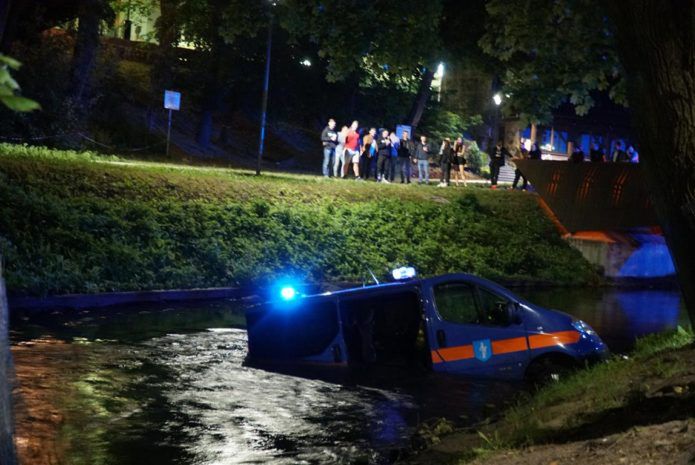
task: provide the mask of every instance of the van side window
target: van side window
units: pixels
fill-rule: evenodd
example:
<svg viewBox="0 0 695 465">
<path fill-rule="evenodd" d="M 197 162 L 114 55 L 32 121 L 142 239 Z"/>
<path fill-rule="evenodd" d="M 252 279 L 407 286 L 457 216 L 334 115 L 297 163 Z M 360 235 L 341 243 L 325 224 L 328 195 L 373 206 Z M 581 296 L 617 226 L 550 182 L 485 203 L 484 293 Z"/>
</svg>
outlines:
<svg viewBox="0 0 695 465">
<path fill-rule="evenodd" d="M 435 303 L 440 316 L 447 321 L 462 324 L 479 324 L 480 320 L 475 299 L 475 291 L 472 285 L 465 283 L 448 283 L 439 285 L 434 288 Z"/>
<path fill-rule="evenodd" d="M 510 324 L 508 310 L 509 301 L 504 297 L 498 295 L 479 286 L 479 294 L 481 302 L 483 320 L 482 318 L 482 324 L 492 326 L 507 326 Z"/>
</svg>

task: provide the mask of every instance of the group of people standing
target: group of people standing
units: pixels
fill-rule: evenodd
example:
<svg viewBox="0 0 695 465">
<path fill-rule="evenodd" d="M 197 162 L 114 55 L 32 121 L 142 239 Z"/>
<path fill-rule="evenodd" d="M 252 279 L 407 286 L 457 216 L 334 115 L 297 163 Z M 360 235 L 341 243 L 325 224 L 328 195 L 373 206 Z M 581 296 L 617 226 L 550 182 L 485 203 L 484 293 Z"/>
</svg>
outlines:
<svg viewBox="0 0 695 465">
<path fill-rule="evenodd" d="M 621 163 L 639 163 L 639 154 L 631 144 L 625 151 L 625 144 L 621 141 L 617 141 L 614 146 L 609 158 L 597 142 L 592 143 L 589 153 L 589 161 L 596 163 L 608 162 Z M 570 162 L 579 163 L 585 161 L 585 154 L 580 145 L 576 144 L 569 158 Z"/>
<path fill-rule="evenodd" d="M 330 119 L 321 134 L 321 140 L 323 147 L 323 158 L 322 173 L 324 177 L 347 178 L 352 168 L 355 180 L 367 180 L 371 178 L 383 183 L 393 183 L 398 173 L 402 184 L 411 184 L 412 164 L 418 168 L 418 184 L 430 184 L 430 162 L 437 161 L 442 171 L 439 186 L 444 187 L 450 185 L 451 171 L 454 170 L 457 184 L 462 181 L 466 185 L 466 147 L 461 137 L 452 144 L 450 139 L 446 138 L 435 155 L 425 135 L 421 136 L 417 142 L 412 140 L 408 131 L 403 131 L 400 137 L 394 132 L 384 128 L 378 133 L 375 127 L 364 133 L 360 131 L 358 121 L 354 121 L 350 126 L 343 126 L 339 132 L 334 119 Z"/>
</svg>

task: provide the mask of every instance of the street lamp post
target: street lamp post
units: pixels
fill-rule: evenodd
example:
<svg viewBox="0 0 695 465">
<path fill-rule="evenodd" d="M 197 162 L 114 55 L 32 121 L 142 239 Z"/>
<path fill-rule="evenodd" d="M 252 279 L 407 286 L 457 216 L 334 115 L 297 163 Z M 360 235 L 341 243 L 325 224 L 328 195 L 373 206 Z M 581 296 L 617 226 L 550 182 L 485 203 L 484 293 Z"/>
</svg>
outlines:
<svg viewBox="0 0 695 465">
<path fill-rule="evenodd" d="M 256 175 L 261 175 L 261 167 L 264 150 L 266 129 L 267 109 L 269 87 L 270 67 L 271 60 L 272 38 L 274 18 L 273 13 L 271 9 L 269 19 L 266 58 L 266 63 L 261 109 L 261 118 L 259 144 L 257 163 Z M 275 2 L 271 2 L 271 8 L 275 5 Z"/>
</svg>

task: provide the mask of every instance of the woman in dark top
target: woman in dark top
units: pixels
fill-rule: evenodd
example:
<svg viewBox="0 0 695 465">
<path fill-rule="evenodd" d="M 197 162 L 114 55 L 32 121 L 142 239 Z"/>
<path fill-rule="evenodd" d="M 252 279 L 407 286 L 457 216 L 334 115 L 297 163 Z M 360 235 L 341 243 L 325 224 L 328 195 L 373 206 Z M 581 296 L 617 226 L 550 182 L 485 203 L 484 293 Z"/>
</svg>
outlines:
<svg viewBox="0 0 695 465">
<path fill-rule="evenodd" d="M 445 187 L 449 186 L 450 182 L 450 173 L 454 154 L 450 139 L 445 137 L 440 150 L 440 160 L 441 178 L 438 187 Z"/>
</svg>

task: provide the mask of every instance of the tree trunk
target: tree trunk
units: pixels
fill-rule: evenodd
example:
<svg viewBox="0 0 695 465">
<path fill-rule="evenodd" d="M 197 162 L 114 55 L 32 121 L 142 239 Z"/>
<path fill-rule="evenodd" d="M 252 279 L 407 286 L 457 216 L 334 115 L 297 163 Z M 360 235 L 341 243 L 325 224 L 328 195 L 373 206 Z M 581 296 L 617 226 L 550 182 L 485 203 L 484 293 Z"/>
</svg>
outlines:
<svg viewBox="0 0 695 465">
<path fill-rule="evenodd" d="M 0 44 L 4 36 L 6 27 L 8 23 L 8 19 L 10 14 L 11 8 L 11 0 L 0 0 Z"/>
<path fill-rule="evenodd" d="M 213 130 L 213 115 L 221 109 L 224 92 L 222 87 L 221 64 L 222 57 L 228 48 L 224 40 L 219 33 L 221 22 L 220 16 L 224 6 L 224 0 L 208 0 L 209 7 L 213 14 L 211 21 L 211 29 L 212 43 L 210 49 L 209 57 L 207 61 L 208 69 L 203 90 L 204 94 L 202 105 L 201 114 L 196 135 L 196 142 L 204 148 L 209 147 Z"/>
<path fill-rule="evenodd" d="M 207 149 L 210 145 L 213 129 L 213 112 L 209 106 L 203 109 L 201 113 L 199 121 L 196 132 L 196 141 L 203 149 Z"/>
<path fill-rule="evenodd" d="M 19 29 L 21 29 L 24 24 L 20 19 L 31 6 L 25 2 L 14 0 L 0 0 L 0 4 L 2 4 L 2 13 L 4 16 L 2 19 L 2 30 L 0 46 L 0 51 L 7 54 L 11 52 L 11 48 Z"/>
<path fill-rule="evenodd" d="M 160 0 L 160 16 L 157 20 L 156 25 L 156 36 L 159 43 L 154 65 L 152 69 L 152 78 L 153 86 L 158 98 L 162 95 L 164 90 L 170 88 L 174 87 L 174 69 L 176 65 L 177 52 L 176 48 L 178 44 L 180 36 L 179 25 L 177 21 L 177 11 L 179 4 L 179 0 Z"/>
<path fill-rule="evenodd" d="M 692 242 L 695 237 L 695 0 L 632 0 L 617 2 L 607 2 L 610 14 L 616 26 L 619 53 L 626 72 L 629 99 L 640 144 L 640 161 L 645 173 L 660 222 L 675 263 L 681 288 L 691 322 L 695 322 L 695 248 Z"/>
<path fill-rule="evenodd" d="M 431 68 L 426 68 L 422 76 L 417 93 L 408 117 L 408 124 L 412 127 L 413 133 L 419 124 L 427 104 L 431 95 L 431 87 L 434 76 L 434 72 Z"/>
<path fill-rule="evenodd" d="M 12 389 L 15 383 L 12 356 L 10 349 L 9 332 L 9 308 L 7 304 L 6 289 L 2 273 L 2 258 L 0 255 L 0 381 L 0 464 L 5 465 L 17 465 L 17 460 L 14 439 L 14 422 L 12 400 Z"/>
<path fill-rule="evenodd" d="M 196 140 L 199 145 L 205 149 L 209 147 L 213 130 L 213 115 L 221 110 L 224 93 L 221 82 L 220 68 L 221 56 L 225 47 L 220 37 L 212 48 L 210 55 L 209 62 L 210 66 L 204 88 L 204 99 L 202 103 L 201 114 L 196 134 Z"/>
<path fill-rule="evenodd" d="M 72 98 L 78 107 L 83 107 L 90 82 L 92 71 L 95 65 L 99 43 L 99 29 L 100 23 L 106 12 L 108 7 L 103 0 L 83 0 L 79 10 L 79 24 L 74 49 L 71 74 Z"/>
</svg>

